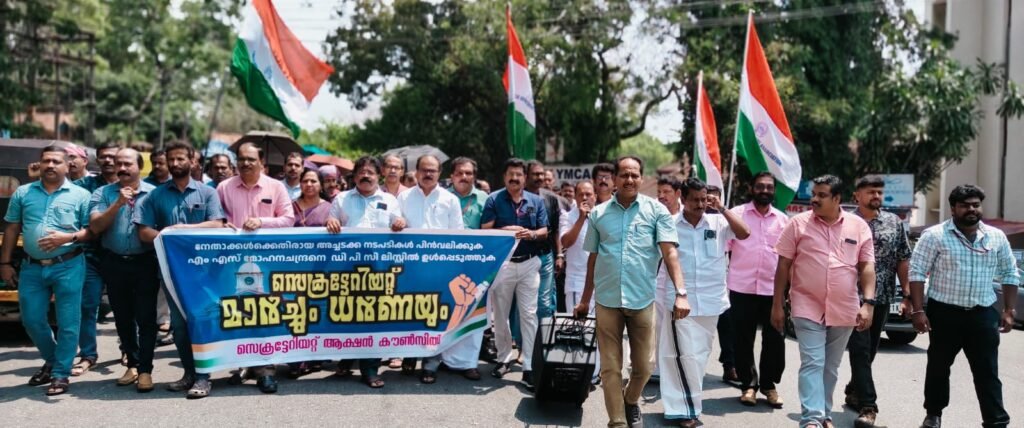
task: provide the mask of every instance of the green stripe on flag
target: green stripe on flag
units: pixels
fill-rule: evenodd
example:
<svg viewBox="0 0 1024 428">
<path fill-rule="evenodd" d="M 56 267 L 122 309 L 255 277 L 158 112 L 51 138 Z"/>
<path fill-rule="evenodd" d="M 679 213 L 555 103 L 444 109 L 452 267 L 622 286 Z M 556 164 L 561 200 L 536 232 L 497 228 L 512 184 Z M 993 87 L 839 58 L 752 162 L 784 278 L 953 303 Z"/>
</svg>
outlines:
<svg viewBox="0 0 1024 428">
<path fill-rule="evenodd" d="M 531 160 L 535 158 L 535 139 L 535 130 L 527 121 L 524 115 L 515 109 L 515 103 L 509 103 L 507 120 L 509 145 L 513 156 L 526 160 Z"/>
<path fill-rule="evenodd" d="M 294 137 L 298 137 L 301 131 L 300 127 L 286 116 L 281 106 L 281 102 L 260 70 L 256 69 L 250 61 L 250 56 L 244 42 L 240 38 L 235 44 L 230 69 L 232 73 L 237 79 L 249 105 L 255 110 L 283 124 L 290 130 Z"/>
<path fill-rule="evenodd" d="M 752 123 L 749 120 L 742 112 L 739 116 L 736 143 L 736 148 L 737 154 L 745 159 L 749 169 L 753 175 L 762 171 L 769 171 L 768 166 L 757 140 Z M 796 189 L 790 189 L 776 177 L 775 199 L 773 205 L 777 208 L 784 211 L 794 198 L 796 193 Z"/>
</svg>

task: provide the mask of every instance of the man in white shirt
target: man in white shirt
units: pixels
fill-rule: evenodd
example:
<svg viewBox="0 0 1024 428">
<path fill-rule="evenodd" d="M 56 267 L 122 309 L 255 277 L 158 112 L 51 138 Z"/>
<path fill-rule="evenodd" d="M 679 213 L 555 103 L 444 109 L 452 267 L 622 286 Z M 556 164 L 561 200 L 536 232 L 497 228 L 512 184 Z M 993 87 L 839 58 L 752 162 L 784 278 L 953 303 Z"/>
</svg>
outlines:
<svg viewBox="0 0 1024 428">
<path fill-rule="evenodd" d="M 564 300 L 567 308 L 575 308 L 580 302 L 583 294 L 587 269 L 587 264 L 590 253 L 583 250 L 583 243 L 585 239 L 588 225 L 588 215 L 596 204 L 596 194 L 593 184 L 590 180 L 583 180 L 576 183 L 573 190 L 573 207 L 560 217 L 559 238 L 564 252 L 565 262 L 565 277 Z M 595 385 L 599 383 L 600 363 L 598 358 L 592 381 Z M 590 307 L 590 316 L 594 315 L 595 306 L 592 297 Z"/>
<path fill-rule="evenodd" d="M 661 324 L 666 315 L 671 315 L 671 306 L 666 307 L 664 302 L 668 301 L 672 304 L 674 297 L 675 289 L 673 285 L 666 286 L 670 281 L 665 265 L 661 262 L 656 280 L 655 319 L 655 329 L 656 333 L 655 342 L 656 350 L 660 339 Z M 657 181 L 657 197 L 659 202 L 669 210 L 674 224 L 679 221 L 682 210 L 682 182 L 674 177 L 664 176 Z M 656 382 L 660 381 L 660 370 L 658 358 L 655 358 L 651 380 Z"/>
<path fill-rule="evenodd" d="M 438 187 L 438 180 L 440 172 L 440 161 L 432 155 L 425 155 L 418 158 L 415 173 L 418 185 L 402 192 L 398 197 L 399 205 L 407 222 L 407 227 L 418 229 L 438 229 L 459 230 L 464 228 L 461 206 L 459 199 L 447 190 Z M 422 370 L 420 376 L 421 383 L 432 384 L 436 382 L 437 376 L 437 370 L 441 361 L 440 355 L 423 359 Z M 410 367 L 415 370 L 416 358 L 406 358 L 403 362 L 403 368 Z M 479 380 L 479 372 L 475 378 Z"/>
<path fill-rule="evenodd" d="M 371 156 L 364 156 L 355 161 L 354 172 L 355 189 L 346 191 L 338 195 L 332 203 L 329 217 L 325 225 L 328 232 L 339 233 L 342 227 L 389 229 L 393 231 L 400 231 L 406 227 L 406 221 L 401 215 L 398 200 L 393 196 L 381 190 L 378 184 L 381 168 L 379 160 Z M 380 388 L 384 386 L 384 382 L 377 373 L 381 362 L 378 358 L 359 360 L 362 381 L 372 388 Z M 338 374 L 347 374 L 352 361 L 344 361 L 339 363 Z"/>
<path fill-rule="evenodd" d="M 702 407 L 701 402 L 704 372 L 717 329 L 718 316 L 729 307 L 726 280 L 728 261 L 725 244 L 731 239 L 745 240 L 750 234 L 748 226 L 735 214 L 725 209 L 717 196 L 707 194 L 707 185 L 699 179 L 691 178 L 682 183 L 683 211 L 676 224 L 679 241 L 678 254 L 691 311 L 688 317 L 672 321 L 670 313 L 662 320 L 658 352 L 661 374 L 660 385 L 666 419 L 680 420 L 680 426 L 688 428 L 697 427 Z M 705 210 L 709 205 L 723 214 L 706 214 Z"/>
</svg>

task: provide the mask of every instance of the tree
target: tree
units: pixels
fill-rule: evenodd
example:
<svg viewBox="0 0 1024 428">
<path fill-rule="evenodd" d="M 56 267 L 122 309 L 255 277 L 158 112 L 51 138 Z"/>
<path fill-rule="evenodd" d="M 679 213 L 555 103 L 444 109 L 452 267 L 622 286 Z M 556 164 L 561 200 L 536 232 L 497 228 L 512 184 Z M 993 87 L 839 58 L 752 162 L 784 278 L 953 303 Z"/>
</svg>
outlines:
<svg viewBox="0 0 1024 428">
<path fill-rule="evenodd" d="M 639 157 L 643 162 L 645 175 L 654 175 L 656 169 L 672 161 L 676 157 L 673 153 L 673 145 L 666 145 L 648 134 L 642 132 L 642 134 L 623 140 L 617 149 L 614 155 L 616 157 L 630 155 Z"/>
</svg>

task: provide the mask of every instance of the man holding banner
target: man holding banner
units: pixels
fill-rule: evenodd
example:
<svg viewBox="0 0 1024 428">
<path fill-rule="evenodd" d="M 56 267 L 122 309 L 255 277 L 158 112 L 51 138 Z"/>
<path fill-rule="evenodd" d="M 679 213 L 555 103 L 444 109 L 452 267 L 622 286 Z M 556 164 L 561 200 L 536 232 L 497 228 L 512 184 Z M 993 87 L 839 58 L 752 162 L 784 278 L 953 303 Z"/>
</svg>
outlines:
<svg viewBox="0 0 1024 428">
<path fill-rule="evenodd" d="M 176 228 L 223 228 L 225 218 L 216 190 L 191 178 L 191 161 L 194 150 L 189 144 L 176 142 L 168 145 L 166 151 L 168 165 L 173 182 L 157 187 L 143 200 L 134 215 L 133 221 L 136 225 L 140 240 L 146 244 L 152 244 L 162 230 Z M 178 304 L 171 301 L 171 319 L 174 341 L 185 373 L 181 379 L 169 385 L 167 389 L 175 392 L 188 390 L 187 398 L 202 398 L 209 395 L 211 388 L 208 374 L 197 373 L 192 349 L 192 345 L 186 322 Z M 169 297 L 173 295 L 164 289 Z"/>
</svg>

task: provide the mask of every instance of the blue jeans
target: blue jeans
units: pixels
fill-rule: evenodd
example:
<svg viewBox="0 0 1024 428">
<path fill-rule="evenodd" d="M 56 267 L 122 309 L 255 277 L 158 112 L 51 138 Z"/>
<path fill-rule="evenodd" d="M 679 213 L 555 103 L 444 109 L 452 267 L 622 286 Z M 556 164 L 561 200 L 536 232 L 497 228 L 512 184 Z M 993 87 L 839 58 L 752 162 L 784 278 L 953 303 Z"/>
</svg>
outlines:
<svg viewBox="0 0 1024 428">
<path fill-rule="evenodd" d="M 827 327 L 823 324 L 803 318 L 793 317 L 800 352 L 801 364 L 799 369 L 798 390 L 801 406 L 800 427 L 823 427 L 826 420 L 831 420 L 832 398 L 837 382 L 839 369 L 846 346 L 855 327 Z"/>
<path fill-rule="evenodd" d="M 554 263 L 554 253 L 550 252 L 539 256 L 541 264 L 540 271 L 540 284 L 538 292 L 537 318 L 540 319 L 553 316 L 557 307 L 557 299 L 555 286 Z"/>
<path fill-rule="evenodd" d="M 192 345 L 188 331 L 187 324 L 176 303 L 170 299 L 171 293 L 166 287 L 166 284 L 162 284 L 165 293 L 169 296 L 168 301 L 168 305 L 170 309 L 171 322 L 174 344 L 178 353 L 186 377 L 192 377 L 196 379 L 209 379 L 210 375 L 197 373 L 195 367 L 195 361 L 192 349 Z"/>
<path fill-rule="evenodd" d="M 81 314 L 82 287 L 85 275 L 85 257 L 76 257 L 68 261 L 46 267 L 26 262 L 21 265 L 18 292 L 22 323 L 26 331 L 47 364 L 52 365 L 52 377 L 68 379 L 77 349 Z M 51 295 L 54 296 L 58 331 L 55 339 L 48 321 L 48 315 Z"/>
<path fill-rule="evenodd" d="M 97 323 L 99 306 L 101 302 L 104 283 L 99 272 L 100 256 L 96 254 L 91 254 L 87 252 L 85 258 L 85 275 L 82 290 L 80 331 L 78 343 L 81 358 L 98 359 L 97 340 Z"/>
</svg>

